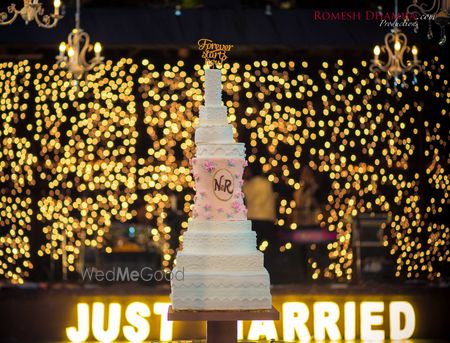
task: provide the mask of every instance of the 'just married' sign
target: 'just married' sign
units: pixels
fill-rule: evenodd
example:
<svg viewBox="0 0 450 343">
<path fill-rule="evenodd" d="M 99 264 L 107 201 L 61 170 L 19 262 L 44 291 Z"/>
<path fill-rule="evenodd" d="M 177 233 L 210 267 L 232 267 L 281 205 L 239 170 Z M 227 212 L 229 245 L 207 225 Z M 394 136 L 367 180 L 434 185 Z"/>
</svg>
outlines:
<svg viewBox="0 0 450 343">
<path fill-rule="evenodd" d="M 228 44 L 222 44 L 214 43 L 212 40 L 203 38 L 198 41 L 198 47 L 201 52 L 202 50 L 202 58 L 206 61 L 204 62 L 212 67 L 216 66 L 220 66 L 227 58 L 227 52 L 229 52 L 233 46 Z"/>
</svg>

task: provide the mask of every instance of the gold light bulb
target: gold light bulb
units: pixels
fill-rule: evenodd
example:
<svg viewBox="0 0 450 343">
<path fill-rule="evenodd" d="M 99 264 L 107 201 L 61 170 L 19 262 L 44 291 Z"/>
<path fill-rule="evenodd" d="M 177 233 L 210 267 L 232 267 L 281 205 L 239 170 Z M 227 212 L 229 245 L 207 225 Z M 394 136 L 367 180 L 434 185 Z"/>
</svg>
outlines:
<svg viewBox="0 0 450 343">
<path fill-rule="evenodd" d="M 94 46 L 94 51 L 97 55 L 98 54 L 102 51 L 102 47 L 100 43 L 98 42 L 96 42 Z"/>
<path fill-rule="evenodd" d="M 380 52 L 380 48 L 377 44 L 374 48 L 373 53 L 374 51 L 374 55 L 379 56 L 381 51 Z"/>
</svg>

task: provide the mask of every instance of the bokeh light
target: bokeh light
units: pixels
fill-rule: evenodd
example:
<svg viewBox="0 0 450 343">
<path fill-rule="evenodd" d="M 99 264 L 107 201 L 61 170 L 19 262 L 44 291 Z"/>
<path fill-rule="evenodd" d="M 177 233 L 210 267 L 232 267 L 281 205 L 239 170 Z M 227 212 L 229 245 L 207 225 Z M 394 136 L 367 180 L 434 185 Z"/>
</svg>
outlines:
<svg viewBox="0 0 450 343">
<path fill-rule="evenodd" d="M 30 249 L 56 260 L 66 253 L 69 271 L 75 271 L 82 245 L 102 249 L 108 246 L 105 238 L 114 220 L 125 222 L 135 218 L 138 199 L 145 201 L 146 216 L 152 227 L 152 239 L 160 247 L 164 268 L 170 268 L 178 245 L 178 232 L 185 230 L 192 210 L 194 184 L 188 164 L 195 151 L 193 135 L 202 101 L 202 66 L 181 61 L 159 65 L 146 59 L 136 61 L 124 58 L 116 62 L 109 61 L 95 70 L 75 88 L 66 74 L 55 66 L 26 61 L 0 63 L 0 111 L 2 126 L 0 133 L 0 274 L 14 282 L 23 282 L 32 267 Z M 321 226 L 337 234 L 337 240 L 327 245 L 328 262 L 324 264 L 310 258 L 312 280 L 322 278 L 351 280 L 353 260 L 351 241 L 354 219 L 359 213 L 388 212 L 392 220 L 384 228 L 384 242 L 396 264 L 396 277 L 438 279 L 444 264 L 449 263 L 449 226 L 444 214 L 448 210 L 450 183 L 448 172 L 449 152 L 447 145 L 450 96 L 447 71 L 436 57 L 424 63 L 424 72 L 417 75 L 418 83 L 414 85 L 406 80 L 402 87 L 394 88 L 368 71 L 367 61 L 347 65 L 342 59 L 315 61 L 265 61 L 223 64 L 224 103 L 229 107 L 229 120 L 234 125 L 235 137 L 247 144 L 247 153 L 250 164 L 259 164 L 277 188 L 282 189 L 276 230 L 299 230 L 289 219 L 296 205 L 291 194 L 300 187 L 300 170 L 305 164 L 330 181 L 325 207 L 318 216 Z M 180 227 L 176 228 L 167 220 L 174 198 L 178 199 Z M 30 247 L 30 230 L 41 230 L 45 243 Z M 293 243 L 288 242 L 279 247 L 280 254 L 292 248 Z M 271 242 L 265 242 L 260 248 L 264 251 Z"/>
</svg>

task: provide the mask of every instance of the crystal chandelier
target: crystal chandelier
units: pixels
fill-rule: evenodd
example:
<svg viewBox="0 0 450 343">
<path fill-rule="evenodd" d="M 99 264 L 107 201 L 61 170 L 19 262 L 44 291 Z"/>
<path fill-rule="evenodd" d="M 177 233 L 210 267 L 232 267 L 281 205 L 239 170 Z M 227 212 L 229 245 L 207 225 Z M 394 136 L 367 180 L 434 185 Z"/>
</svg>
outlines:
<svg viewBox="0 0 450 343">
<path fill-rule="evenodd" d="M 428 19 L 428 32 L 427 36 L 429 40 L 433 38 L 432 25 L 432 19 L 440 28 L 440 36 L 439 45 L 443 46 L 446 42 L 445 26 L 450 24 L 450 0 L 433 0 L 432 6 L 428 6 L 424 3 L 419 4 L 419 0 L 413 0 L 412 4 L 408 6 L 407 10 L 408 14 L 419 16 L 425 16 L 430 19 Z M 418 24 L 414 30 L 416 34 L 418 31 Z"/>
<path fill-rule="evenodd" d="M 381 46 L 377 45 L 374 48 L 374 58 L 370 67 L 370 71 L 375 72 L 379 71 L 386 72 L 388 78 L 394 77 L 397 81 L 400 75 L 413 70 L 421 71 L 422 67 L 418 58 L 418 50 L 416 46 L 409 47 L 407 43 L 407 37 L 398 27 L 394 27 L 391 32 L 387 33 L 384 40 L 385 45 Z M 398 18 L 398 0 L 395 0 L 395 17 Z M 405 61 L 406 54 L 411 54 L 413 58 L 413 61 L 407 60 Z M 381 54 L 387 57 L 384 61 L 379 58 Z"/>
<path fill-rule="evenodd" d="M 90 38 L 88 34 L 80 28 L 80 0 L 76 0 L 76 11 L 75 16 L 76 26 L 69 35 L 67 42 L 61 42 L 59 49 L 59 54 L 56 59 L 61 68 L 67 69 L 74 77 L 77 80 L 81 79 L 83 75 L 101 63 L 104 59 L 101 55 L 102 47 L 100 43 L 96 42 L 93 47 L 90 43 Z M 86 53 L 94 50 L 94 55 L 88 62 L 86 55 Z"/>
<path fill-rule="evenodd" d="M 7 12 L 0 12 L 0 25 L 7 25 L 11 24 L 16 20 L 19 15 L 22 17 L 26 24 L 32 21 L 36 21 L 37 25 L 44 28 L 52 28 L 56 26 L 59 20 L 64 16 L 60 14 L 61 0 L 54 0 L 54 13 L 49 15 L 50 14 L 44 14 L 44 9 L 41 3 L 36 0 L 24 0 L 22 9 L 18 10 L 14 3 L 7 7 Z M 13 15 L 8 20 L 8 13 Z"/>
<path fill-rule="evenodd" d="M 389 78 L 394 77 L 400 77 L 398 76 L 412 70 L 416 70 L 420 71 L 422 68 L 418 59 L 418 50 L 416 46 L 409 47 L 407 44 L 407 38 L 405 34 L 401 32 L 398 28 L 395 28 L 385 36 L 385 45 L 381 47 L 377 45 L 374 48 L 374 58 L 370 67 L 371 72 L 381 71 L 386 72 Z M 408 60 L 405 62 L 404 58 L 407 53 L 411 53 L 413 57 L 412 61 Z M 384 54 L 386 58 L 384 61 L 380 59 L 380 54 Z"/>
</svg>

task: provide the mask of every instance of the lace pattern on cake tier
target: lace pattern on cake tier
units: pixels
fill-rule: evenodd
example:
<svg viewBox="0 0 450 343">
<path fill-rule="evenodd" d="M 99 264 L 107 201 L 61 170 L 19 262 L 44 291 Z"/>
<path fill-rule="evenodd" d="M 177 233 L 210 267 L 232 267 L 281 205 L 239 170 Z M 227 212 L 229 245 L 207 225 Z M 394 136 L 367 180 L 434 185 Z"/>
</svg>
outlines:
<svg viewBox="0 0 450 343">
<path fill-rule="evenodd" d="M 230 144 L 196 144 L 196 156 L 199 157 L 212 158 L 210 157 L 221 158 L 245 158 L 245 147 L 244 143 L 234 143 Z"/>
<path fill-rule="evenodd" d="M 272 305 L 272 300 L 271 296 L 267 297 L 196 297 L 186 297 L 180 298 L 171 296 L 174 309 L 182 310 L 186 309 L 211 310 L 217 310 L 226 309 L 230 310 L 239 309 L 250 309 L 254 310 L 259 309 L 270 309 Z"/>
<path fill-rule="evenodd" d="M 222 89 L 221 75 L 221 71 L 217 69 L 205 69 L 205 81 L 204 85 L 205 89 L 205 105 L 218 106 L 222 105 L 222 94 L 221 87 Z"/>
<path fill-rule="evenodd" d="M 240 299 L 245 301 L 245 299 L 265 299 L 265 305 L 270 306 L 271 297 L 270 292 L 270 282 L 269 275 L 263 267 L 259 272 L 227 273 L 222 272 L 216 273 L 207 273 L 203 272 L 197 273 L 190 273 L 185 270 L 183 281 L 175 278 L 171 280 L 172 291 L 171 296 L 175 308 L 181 303 L 177 300 L 183 301 L 187 299 L 196 299 L 201 301 L 195 305 L 199 308 L 211 308 L 218 305 L 210 299 Z M 247 303 L 244 308 L 252 308 L 254 304 Z"/>
<path fill-rule="evenodd" d="M 230 143 L 234 142 L 233 135 L 233 131 L 231 125 L 225 126 L 200 126 L 196 129 L 195 134 L 195 143 Z"/>
<path fill-rule="evenodd" d="M 188 231 L 198 231 L 221 232 L 233 232 L 237 231 L 244 232 L 252 230 L 252 222 L 249 220 L 234 221 L 222 220 L 213 220 L 209 221 L 207 220 L 193 219 L 188 222 Z"/>
<path fill-rule="evenodd" d="M 197 272 L 206 271 L 206 272 L 219 270 L 223 272 L 253 272 L 262 270 L 263 266 L 263 254 L 259 251 L 255 251 L 250 254 L 240 255 L 232 254 L 234 255 L 216 255 L 194 254 L 187 254 L 183 251 L 179 251 L 176 258 L 177 268 L 183 268 L 187 272 Z"/>
<path fill-rule="evenodd" d="M 237 288 L 249 289 L 247 288 L 258 289 L 265 289 L 269 285 L 265 282 L 241 282 L 232 280 L 228 282 L 221 281 L 223 282 L 213 282 L 215 281 L 207 282 L 177 282 L 171 285 L 172 287 L 181 288 L 192 288 L 197 289 L 202 288 L 219 289 L 226 288 L 230 289 Z"/>
<path fill-rule="evenodd" d="M 209 297 L 205 296 L 207 297 L 183 297 L 183 300 L 194 300 L 194 299 L 202 301 L 209 300 L 225 301 L 226 299 L 231 300 L 243 300 L 241 301 L 250 300 L 266 300 L 271 299 L 271 296 L 261 297 L 251 297 L 253 296 L 245 297 L 234 296 L 223 297 L 213 296 Z"/>
<path fill-rule="evenodd" d="M 256 247 L 256 235 L 255 231 L 228 233 L 191 232 L 187 231 L 183 237 L 183 249 L 189 250 L 189 252 L 194 253 L 202 252 L 207 253 L 215 253 L 220 254 L 226 252 L 240 253 L 247 252 L 249 253 L 255 251 Z"/>
<path fill-rule="evenodd" d="M 220 125 L 224 126 L 228 125 L 227 112 L 227 106 L 219 106 L 215 107 L 211 106 L 206 107 L 201 105 L 200 110 L 199 126 L 206 125 Z"/>
</svg>

